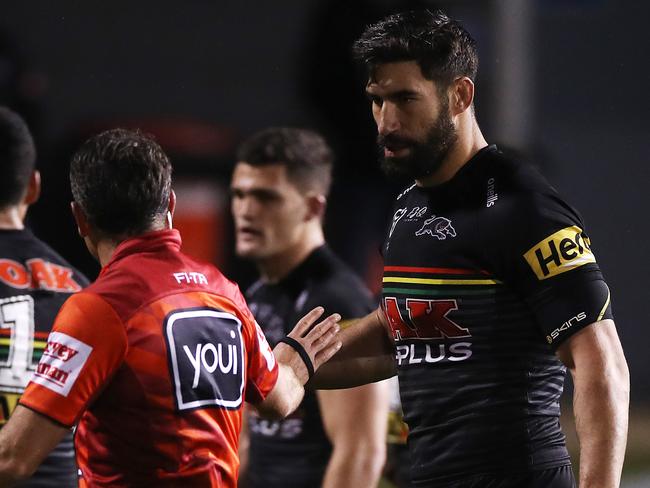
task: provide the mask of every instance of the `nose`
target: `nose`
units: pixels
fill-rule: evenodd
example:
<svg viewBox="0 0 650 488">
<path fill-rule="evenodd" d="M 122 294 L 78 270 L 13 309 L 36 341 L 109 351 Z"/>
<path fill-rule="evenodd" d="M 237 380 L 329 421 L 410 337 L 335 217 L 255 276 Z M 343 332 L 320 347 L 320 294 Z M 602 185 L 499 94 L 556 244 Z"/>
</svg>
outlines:
<svg viewBox="0 0 650 488">
<path fill-rule="evenodd" d="M 237 218 L 241 219 L 250 220 L 254 213 L 254 209 L 255 203 L 253 198 L 247 195 L 238 195 L 233 198 L 232 203 L 232 207 L 233 215 Z"/>
<path fill-rule="evenodd" d="M 381 135 L 387 135 L 398 131 L 400 125 L 396 107 L 395 104 L 385 101 L 381 106 L 377 108 L 375 116 L 378 132 Z"/>
</svg>

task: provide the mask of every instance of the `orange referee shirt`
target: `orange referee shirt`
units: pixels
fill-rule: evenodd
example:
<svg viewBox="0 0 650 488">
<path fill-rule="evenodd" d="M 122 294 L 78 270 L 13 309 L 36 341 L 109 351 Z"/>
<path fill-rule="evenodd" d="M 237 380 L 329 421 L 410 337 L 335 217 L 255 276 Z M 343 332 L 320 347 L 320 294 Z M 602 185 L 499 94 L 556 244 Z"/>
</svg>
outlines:
<svg viewBox="0 0 650 488">
<path fill-rule="evenodd" d="M 272 351 L 247 306 L 236 284 L 228 280 L 212 265 L 198 262 L 180 252 L 181 238 L 176 230 L 149 233 L 121 243 L 95 283 L 66 301 L 57 318 L 40 363 L 19 403 L 67 426 L 78 424 L 75 439 L 82 486 L 178 486 L 235 487 L 239 463 L 237 452 L 242 419 L 243 401 L 258 402 L 264 399 L 277 380 L 277 367 Z"/>
</svg>

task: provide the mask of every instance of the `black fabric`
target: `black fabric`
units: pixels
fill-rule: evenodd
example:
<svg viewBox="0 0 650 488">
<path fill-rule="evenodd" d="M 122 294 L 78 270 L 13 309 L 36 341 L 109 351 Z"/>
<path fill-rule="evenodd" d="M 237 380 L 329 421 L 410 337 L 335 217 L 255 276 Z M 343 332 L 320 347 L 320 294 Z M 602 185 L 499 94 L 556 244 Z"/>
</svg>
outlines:
<svg viewBox="0 0 650 488">
<path fill-rule="evenodd" d="M 611 318 L 609 292 L 593 256 L 582 219 L 532 167 L 504 156 L 493 145 L 480 151 L 449 182 L 433 188 L 409 187 L 397 199 L 383 249 L 385 263 L 382 305 L 393 334 L 403 410 L 410 432 L 408 441 L 413 481 L 425 487 L 471 474 L 498 471 L 526 471 L 568 465 L 569 459 L 559 421 L 565 369 L 553 351 L 575 332 L 602 318 Z"/>
<path fill-rule="evenodd" d="M 88 285 L 88 280 L 47 245 L 35 237 L 30 231 L 26 230 L 0 230 L 0 336 L 8 342 L 0 346 L 0 403 L 3 421 L 13 408 L 39 361 L 45 347 L 46 339 L 61 305 L 75 291 Z M 31 478 L 17 486 L 26 487 L 76 487 L 78 479 L 73 447 L 72 433 L 69 433 L 44 461 Z"/>
<path fill-rule="evenodd" d="M 272 347 L 290 332 L 301 317 L 318 305 L 326 309 L 323 316 L 339 312 L 343 321 L 364 316 L 376 307 L 369 293 L 359 279 L 326 245 L 317 249 L 284 279 L 275 284 L 256 283 L 248 290 L 246 298 L 251 309 Z M 248 468 L 239 481 L 242 487 L 257 488 L 316 487 L 320 485 L 333 448 L 323 428 L 319 404 L 315 392 L 307 390 L 299 408 L 286 419 L 279 421 L 249 415 L 250 446 Z"/>
<path fill-rule="evenodd" d="M 541 470 L 535 470 L 524 472 L 517 472 L 486 474 L 475 476 L 450 483 L 436 484 L 415 484 L 413 488 L 420 487 L 459 488 L 576 488 L 576 484 L 571 465 L 565 465 L 557 467 Z"/>
</svg>

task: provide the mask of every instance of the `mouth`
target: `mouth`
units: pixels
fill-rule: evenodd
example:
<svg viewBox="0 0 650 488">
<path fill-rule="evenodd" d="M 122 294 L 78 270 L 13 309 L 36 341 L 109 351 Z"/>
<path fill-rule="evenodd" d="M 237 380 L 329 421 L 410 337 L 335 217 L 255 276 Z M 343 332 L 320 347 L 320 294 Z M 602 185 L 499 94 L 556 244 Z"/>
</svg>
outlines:
<svg viewBox="0 0 650 488">
<path fill-rule="evenodd" d="M 384 150 L 384 157 L 389 158 L 397 158 L 406 156 L 410 151 L 410 146 L 394 146 L 390 147 L 385 145 Z"/>
<path fill-rule="evenodd" d="M 237 229 L 237 236 L 242 239 L 247 240 L 257 239 L 262 237 L 262 232 L 255 228 L 250 226 L 242 226 Z"/>
<path fill-rule="evenodd" d="M 378 137 L 378 139 L 378 143 L 383 150 L 384 157 L 389 158 L 397 158 L 407 156 L 411 150 L 412 144 L 410 141 L 394 136 Z"/>
</svg>

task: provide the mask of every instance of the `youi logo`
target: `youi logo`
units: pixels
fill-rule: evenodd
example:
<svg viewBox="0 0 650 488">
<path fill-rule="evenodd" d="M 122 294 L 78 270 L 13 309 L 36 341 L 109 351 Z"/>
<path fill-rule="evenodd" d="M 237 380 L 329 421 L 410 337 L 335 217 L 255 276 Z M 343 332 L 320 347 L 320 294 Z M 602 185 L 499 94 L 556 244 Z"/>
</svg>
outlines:
<svg viewBox="0 0 650 488">
<path fill-rule="evenodd" d="M 168 345 L 170 370 L 174 385 L 177 410 L 184 410 L 210 406 L 218 406 L 226 408 L 237 408 L 241 405 L 244 386 L 244 349 L 241 331 L 241 321 L 232 314 L 212 309 L 191 309 L 175 311 L 168 316 L 165 323 L 165 337 Z"/>
</svg>

